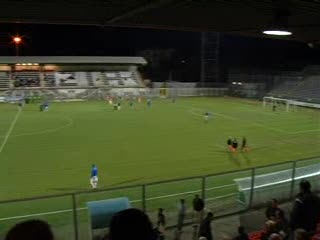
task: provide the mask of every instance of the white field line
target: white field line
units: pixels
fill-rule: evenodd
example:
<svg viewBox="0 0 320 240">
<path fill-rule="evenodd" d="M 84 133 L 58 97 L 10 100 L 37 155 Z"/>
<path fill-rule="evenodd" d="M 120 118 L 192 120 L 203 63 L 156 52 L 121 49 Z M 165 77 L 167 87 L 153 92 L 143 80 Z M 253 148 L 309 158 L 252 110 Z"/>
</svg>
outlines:
<svg viewBox="0 0 320 240">
<path fill-rule="evenodd" d="M 55 132 L 65 128 L 67 128 L 73 125 L 73 120 L 69 117 L 64 118 L 69 122 L 64 125 L 56 128 L 43 130 L 41 131 L 32 132 L 28 133 L 16 134 L 10 136 L 14 137 L 26 136 L 33 135 L 42 134 L 51 132 Z M 0 137 L 2 137 L 1 135 Z"/>
<path fill-rule="evenodd" d="M 288 131 L 278 128 L 270 127 L 260 123 L 250 121 L 251 124 L 254 125 L 270 130 L 277 132 L 288 134 L 296 134 L 309 132 L 320 131 L 320 129 L 316 129 L 297 131 Z M 200 114 L 193 111 L 195 110 L 197 111 L 201 111 L 205 112 L 205 110 L 200 108 L 190 107 L 189 108 L 185 106 L 184 107 L 184 108 L 188 108 L 190 113 L 193 115 L 203 117 L 203 114 Z M 228 119 L 235 120 L 239 120 L 239 118 L 233 117 L 223 114 L 215 112 L 213 112 L 213 115 L 217 115 Z M 262 113 L 264 113 L 256 110 L 249 110 L 252 111 Z M 246 108 L 242 107 L 240 108 L 244 109 Z M 270 115 L 272 115 L 271 112 Z M 265 114 L 267 114 L 266 112 Z"/>
<path fill-rule="evenodd" d="M 189 109 L 189 112 L 194 115 L 197 116 L 203 117 L 205 112 L 205 110 L 204 109 L 196 108 L 193 108 Z M 229 119 L 234 120 L 236 120 L 236 118 L 230 116 L 215 112 L 213 112 L 213 116 L 216 115 Z M 194 110 L 199 111 L 203 111 L 203 114 L 201 114 L 194 112 Z"/>
<path fill-rule="evenodd" d="M 41 216 L 46 215 L 52 215 L 71 212 L 74 210 L 72 209 L 67 209 L 65 210 L 60 210 L 48 212 L 44 212 L 32 214 L 16 216 L 3 218 L 0 218 L 0 221 L 12 220 L 17 219 L 33 217 Z M 201 190 L 194 190 L 196 191 L 191 191 L 174 194 L 159 196 L 158 197 L 146 198 L 146 201 L 155 200 L 165 198 L 169 198 L 171 197 L 184 195 L 196 193 L 201 192 Z M 230 185 L 219 186 L 219 187 L 208 188 L 205 190 L 210 190 L 217 189 L 231 186 L 236 184 L 228 184 Z M 231 196 L 237 194 L 230 194 L 226 195 L 213 198 L 209 198 L 208 200 L 219 199 Z M 142 202 L 142 200 L 138 199 L 139 200 L 133 200 L 129 202 L 134 203 Z M 84 208 L 77 208 L 77 211 L 87 210 L 87 207 L 82 207 Z"/>
<path fill-rule="evenodd" d="M 8 130 L 2 143 L 0 147 L 0 153 L 2 152 L 7 142 L 14 127 L 19 117 L 22 110 L 22 108 L 19 108 L 18 112 L 16 113 L 15 117 L 12 122 Z"/>
</svg>

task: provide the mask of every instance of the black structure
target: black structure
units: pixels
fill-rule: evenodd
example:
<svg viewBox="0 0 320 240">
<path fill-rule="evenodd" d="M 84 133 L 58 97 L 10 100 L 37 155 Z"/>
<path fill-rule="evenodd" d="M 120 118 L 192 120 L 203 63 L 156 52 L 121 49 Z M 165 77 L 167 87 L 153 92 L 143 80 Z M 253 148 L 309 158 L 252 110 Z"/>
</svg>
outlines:
<svg viewBox="0 0 320 240">
<path fill-rule="evenodd" d="M 224 32 L 244 34 L 245 35 L 262 36 L 261 31 L 265 29 L 277 20 L 281 19 L 294 34 L 284 39 L 291 39 L 300 40 L 308 42 L 318 42 L 320 35 L 320 2 L 317 0 L 235 0 L 231 1 L 223 0 L 113 0 L 57 0 L 53 1 L 49 0 L 30 0 L 26 1 L 16 0 L 1 0 L 0 5 L 1 10 L 0 22 L 11 22 L 63 24 L 119 26 L 153 28 Z"/>
</svg>

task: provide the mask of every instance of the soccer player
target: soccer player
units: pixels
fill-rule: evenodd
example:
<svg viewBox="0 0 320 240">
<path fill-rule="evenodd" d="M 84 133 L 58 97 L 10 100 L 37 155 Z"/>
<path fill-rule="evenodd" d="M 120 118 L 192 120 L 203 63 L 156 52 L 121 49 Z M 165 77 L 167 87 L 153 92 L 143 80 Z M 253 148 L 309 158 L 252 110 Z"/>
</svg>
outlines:
<svg viewBox="0 0 320 240">
<path fill-rule="evenodd" d="M 117 109 L 120 110 L 121 110 L 121 102 L 119 101 L 117 105 Z"/>
<path fill-rule="evenodd" d="M 97 188 L 98 180 L 98 169 L 96 165 L 94 164 L 93 163 L 91 170 L 91 172 L 90 183 L 93 189 L 96 189 Z"/>
<path fill-rule="evenodd" d="M 242 140 L 241 150 L 242 152 L 246 152 L 248 150 L 247 147 L 247 141 L 245 137 L 243 137 Z"/>
<path fill-rule="evenodd" d="M 231 151 L 232 151 L 232 139 L 229 135 L 229 137 L 227 141 L 228 150 Z"/>
<path fill-rule="evenodd" d="M 129 107 L 132 108 L 133 108 L 133 100 L 131 98 L 129 101 Z"/>
<path fill-rule="evenodd" d="M 147 100 L 147 105 L 149 109 L 151 106 L 151 99 L 149 97 Z"/>
<path fill-rule="evenodd" d="M 209 119 L 209 112 L 205 112 L 204 115 L 204 121 L 207 123 Z"/>
<path fill-rule="evenodd" d="M 276 106 L 277 105 L 273 104 L 272 109 L 273 112 L 277 111 L 276 110 Z"/>
<path fill-rule="evenodd" d="M 232 144 L 232 151 L 235 152 L 237 151 L 238 143 L 236 138 L 234 138 Z"/>
</svg>

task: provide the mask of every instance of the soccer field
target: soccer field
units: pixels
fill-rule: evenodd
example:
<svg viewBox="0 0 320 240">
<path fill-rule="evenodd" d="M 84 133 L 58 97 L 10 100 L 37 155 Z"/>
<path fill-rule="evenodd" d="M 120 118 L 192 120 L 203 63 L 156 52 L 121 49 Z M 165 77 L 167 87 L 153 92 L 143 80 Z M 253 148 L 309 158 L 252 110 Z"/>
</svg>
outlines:
<svg viewBox="0 0 320 240">
<path fill-rule="evenodd" d="M 4 104 L 0 105 L 0 154 L 1 173 L 0 200 L 49 194 L 73 192 L 90 189 L 89 180 L 91 164 L 95 163 L 99 168 L 99 184 L 100 188 L 162 180 L 197 175 L 209 174 L 258 166 L 316 156 L 320 156 L 320 112 L 315 110 L 299 108 L 294 112 L 286 112 L 280 108 L 274 113 L 270 108 L 263 108 L 261 102 L 230 98 L 180 98 L 174 103 L 167 99 L 153 99 L 151 109 L 147 108 L 146 103 L 135 103 L 134 110 L 130 108 L 127 102 L 123 102 L 121 111 L 115 111 L 105 102 L 52 103 L 48 112 L 39 112 L 39 106 L 35 104 L 26 105 L 20 113 L 16 105 Z M 226 150 L 226 141 L 229 136 L 236 137 L 240 143 L 242 136 L 246 136 L 251 151 L 245 153 L 229 154 Z M 212 116 L 207 123 L 203 119 L 204 112 L 211 112 Z"/>
</svg>

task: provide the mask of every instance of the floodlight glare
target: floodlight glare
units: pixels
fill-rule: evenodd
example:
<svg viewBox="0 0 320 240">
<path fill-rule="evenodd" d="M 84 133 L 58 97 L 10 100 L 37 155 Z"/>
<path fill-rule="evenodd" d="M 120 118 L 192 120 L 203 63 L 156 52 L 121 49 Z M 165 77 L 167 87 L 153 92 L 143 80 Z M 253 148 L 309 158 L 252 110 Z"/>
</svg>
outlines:
<svg viewBox="0 0 320 240">
<path fill-rule="evenodd" d="M 17 44 L 21 43 L 22 40 L 21 37 L 17 36 L 12 38 L 14 39 L 13 40 L 15 44 Z"/>
<path fill-rule="evenodd" d="M 284 36 L 292 35 L 292 32 L 291 32 L 287 30 L 266 30 L 264 31 L 263 32 L 263 33 L 269 35 Z"/>
<path fill-rule="evenodd" d="M 234 85 L 238 84 L 236 82 L 232 82 L 233 86 Z"/>
</svg>

